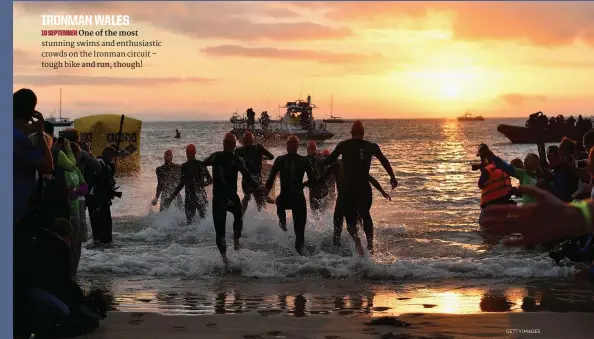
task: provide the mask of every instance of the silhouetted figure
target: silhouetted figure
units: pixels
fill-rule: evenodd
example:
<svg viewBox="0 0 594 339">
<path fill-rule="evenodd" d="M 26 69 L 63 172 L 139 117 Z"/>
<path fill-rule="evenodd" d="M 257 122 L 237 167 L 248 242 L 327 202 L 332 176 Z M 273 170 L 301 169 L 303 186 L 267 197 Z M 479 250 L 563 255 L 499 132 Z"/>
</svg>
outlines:
<svg viewBox="0 0 594 339">
<path fill-rule="evenodd" d="M 181 138 L 180 132 L 176 129 L 175 139 L 176 138 L 177 139 Z"/>
<path fill-rule="evenodd" d="M 255 113 L 252 108 L 250 108 L 246 110 L 247 121 L 247 125 L 248 129 L 254 129 L 255 125 Z"/>
<path fill-rule="evenodd" d="M 572 116 L 570 116 L 565 122 L 566 126 L 569 127 L 574 128 L 575 126 L 575 118 Z"/>
</svg>

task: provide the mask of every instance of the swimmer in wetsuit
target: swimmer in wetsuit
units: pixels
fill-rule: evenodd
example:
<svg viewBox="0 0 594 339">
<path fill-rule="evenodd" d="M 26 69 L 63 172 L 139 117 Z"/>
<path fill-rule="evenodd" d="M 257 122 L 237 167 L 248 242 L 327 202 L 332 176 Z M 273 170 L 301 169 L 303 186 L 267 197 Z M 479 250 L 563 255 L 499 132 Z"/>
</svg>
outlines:
<svg viewBox="0 0 594 339">
<path fill-rule="evenodd" d="M 185 186 L 185 212 L 188 226 L 195 221 L 196 210 L 198 212 L 201 219 L 206 218 L 207 198 L 205 187 L 213 183 L 212 177 L 203 162 L 196 159 L 196 148 L 192 143 L 186 147 L 187 162 L 181 165 L 181 175 L 179 183 L 170 197 L 166 200 L 166 208 Z"/>
<path fill-rule="evenodd" d="M 334 227 L 333 246 L 341 246 L 340 236 L 341 236 L 344 219 L 344 200 L 346 199 L 344 187 L 344 168 L 342 160 L 338 160 L 330 165 L 320 179 L 330 183 L 335 186 L 338 193 L 335 206 L 333 220 Z M 385 198 L 391 201 L 391 196 L 383 189 L 379 183 L 373 176 L 369 175 L 368 179 L 372 186 L 376 188 Z M 363 223 L 366 234 L 370 233 L 372 234 L 373 230 L 365 229 L 365 227 L 370 225 Z M 358 215 L 358 221 L 362 221 L 362 216 Z M 335 187 L 329 187 L 329 189 L 333 191 Z"/>
<path fill-rule="evenodd" d="M 265 192 L 267 196 L 273 185 L 277 174 L 280 173 L 280 193 L 276 200 L 277 212 L 280 227 L 286 232 L 286 210 L 291 208 L 294 222 L 294 230 L 296 238 L 295 243 L 295 249 L 301 255 L 303 255 L 304 241 L 304 233 L 307 217 L 307 206 L 305 197 L 303 191 L 304 186 L 303 181 L 304 175 L 307 173 L 309 181 L 315 184 L 317 179 L 307 158 L 301 155 L 297 154 L 299 143 L 299 139 L 293 135 L 287 139 L 287 154 L 277 157 L 273 165 L 265 186 Z"/>
<path fill-rule="evenodd" d="M 311 211 L 315 214 L 319 214 L 324 209 L 323 202 L 324 198 L 328 195 L 328 190 L 324 181 L 319 181 L 314 184 L 309 184 L 309 199 Z M 324 174 L 326 167 L 323 162 L 322 156 L 317 150 L 317 144 L 314 140 L 308 142 L 307 147 L 307 156 L 306 156 L 317 178 Z"/>
<path fill-rule="evenodd" d="M 259 183 L 247 169 L 243 160 L 235 155 L 236 139 L 233 134 L 227 133 L 224 138 L 223 142 L 224 150 L 211 154 L 204 162 L 204 166 L 212 166 L 213 178 L 214 182 L 213 187 L 213 193 L 212 208 L 213 220 L 216 233 L 216 243 L 225 264 L 228 263 L 226 252 L 225 229 L 227 212 L 231 212 L 234 217 L 233 227 L 234 235 L 234 249 L 239 250 L 239 240 L 241 236 L 243 224 L 243 216 L 241 204 L 237 191 L 237 187 L 238 173 L 241 172 L 243 179 L 247 181 L 252 187 L 256 187 L 260 190 Z"/>
<path fill-rule="evenodd" d="M 167 150 L 164 155 L 165 163 L 161 166 L 157 167 L 156 171 L 157 181 L 157 185 L 156 194 L 151 203 L 154 207 L 161 196 L 162 196 L 164 201 L 171 196 L 180 180 L 181 176 L 181 165 L 173 163 L 173 154 L 171 150 Z M 176 204 L 180 209 L 182 205 L 181 194 L 176 196 Z M 160 207 L 160 211 L 164 211 L 167 207 L 163 202 Z"/>
<path fill-rule="evenodd" d="M 357 229 L 357 219 L 359 215 L 363 220 L 364 229 L 367 239 L 367 248 L 371 253 L 373 250 L 373 222 L 370 214 L 370 210 L 372 202 L 372 193 L 369 181 L 369 173 L 372 157 L 376 157 L 389 175 L 392 188 L 393 190 L 398 184 L 388 159 L 384 156 L 377 144 L 363 139 L 364 133 L 364 124 L 360 121 L 354 121 L 351 131 L 352 138 L 339 143 L 333 152 L 323 161 L 327 166 L 335 162 L 341 154 L 344 166 L 344 189 L 345 195 L 349 199 L 344 199 L 342 203 L 344 214 L 347 224 L 347 230 L 354 240 L 359 255 L 363 257 L 363 250 Z"/>
<path fill-rule="evenodd" d="M 250 131 L 246 131 L 242 137 L 243 147 L 238 147 L 235 151 L 235 155 L 243 160 L 248 171 L 258 180 L 261 186 L 262 176 L 262 159 L 271 160 L 275 157 L 265 148 L 260 144 L 254 144 L 254 139 L 253 135 Z M 241 202 L 242 204 L 242 212 L 245 213 L 252 194 L 254 197 L 259 212 L 265 204 L 265 199 L 261 192 L 254 192 L 257 188 L 252 183 L 252 181 L 244 177 L 242 180 L 242 189 L 244 193 L 244 196 Z"/>
</svg>

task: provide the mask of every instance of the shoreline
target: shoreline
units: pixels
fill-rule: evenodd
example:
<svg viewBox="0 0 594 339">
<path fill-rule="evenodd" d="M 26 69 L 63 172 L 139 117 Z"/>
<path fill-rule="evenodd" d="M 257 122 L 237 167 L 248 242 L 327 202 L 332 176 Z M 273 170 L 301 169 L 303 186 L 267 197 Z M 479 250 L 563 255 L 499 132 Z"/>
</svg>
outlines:
<svg viewBox="0 0 594 339">
<path fill-rule="evenodd" d="M 94 332 L 86 335 L 86 339 L 118 339 L 122 338 L 139 339 L 184 339 L 188 338 L 231 339 L 269 339 L 273 338 L 296 339 L 426 339 L 480 338 L 565 338 L 580 339 L 591 338 L 594 331 L 594 315 L 590 313 L 490 313 L 462 315 L 454 314 L 429 314 L 421 313 L 405 314 L 398 317 L 399 320 L 409 323 L 410 327 L 370 326 L 364 324 L 379 317 L 362 316 L 326 317 L 322 316 L 296 317 L 277 315 L 221 315 L 191 316 L 185 315 L 169 316 L 150 313 L 128 312 L 110 312 L 107 317 Z"/>
</svg>

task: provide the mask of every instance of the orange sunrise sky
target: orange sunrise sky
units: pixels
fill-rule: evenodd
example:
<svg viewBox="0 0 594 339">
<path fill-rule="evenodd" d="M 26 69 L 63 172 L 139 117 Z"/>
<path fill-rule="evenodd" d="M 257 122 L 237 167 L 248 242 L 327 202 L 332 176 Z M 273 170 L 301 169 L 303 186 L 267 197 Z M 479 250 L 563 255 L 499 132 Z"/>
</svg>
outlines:
<svg viewBox="0 0 594 339">
<path fill-rule="evenodd" d="M 74 118 L 90 114 L 107 113 L 127 114 L 145 120 L 202 120 L 227 119 L 237 110 L 242 113 L 248 107 L 277 113 L 279 104 L 312 94 L 314 103 L 319 107 L 314 113 L 316 119 L 329 116 L 331 96 L 334 96 L 333 114 L 347 118 L 424 118 L 455 117 L 467 111 L 489 117 L 524 117 L 540 109 L 546 114 L 594 114 L 594 2 L 564 2 L 482 2 L 478 3 L 458 2 L 190 2 L 79 2 L 14 3 L 14 88 L 29 87 L 39 95 L 38 109 L 48 114 L 59 109 L 59 88 L 63 89 L 63 116 Z M 138 30 L 142 39 L 163 41 L 163 47 L 152 49 L 158 54 L 144 60 L 144 67 L 136 69 L 53 69 L 41 67 L 41 52 L 68 48 L 41 48 L 41 41 L 58 39 L 41 37 L 40 30 L 71 28 L 41 26 L 41 14 L 129 14 L 131 25 L 112 29 Z"/>
</svg>

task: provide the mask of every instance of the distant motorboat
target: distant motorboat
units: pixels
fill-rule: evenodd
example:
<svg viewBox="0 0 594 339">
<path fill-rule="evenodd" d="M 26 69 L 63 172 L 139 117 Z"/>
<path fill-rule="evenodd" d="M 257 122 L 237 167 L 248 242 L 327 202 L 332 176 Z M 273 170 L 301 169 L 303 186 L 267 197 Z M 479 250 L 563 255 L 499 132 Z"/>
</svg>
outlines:
<svg viewBox="0 0 594 339">
<path fill-rule="evenodd" d="M 468 112 L 464 114 L 466 115 L 457 118 L 458 121 L 484 121 L 484 117 L 482 116 L 473 116 L 469 113 Z"/>
</svg>

